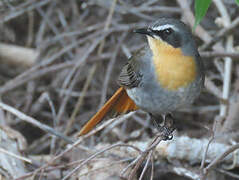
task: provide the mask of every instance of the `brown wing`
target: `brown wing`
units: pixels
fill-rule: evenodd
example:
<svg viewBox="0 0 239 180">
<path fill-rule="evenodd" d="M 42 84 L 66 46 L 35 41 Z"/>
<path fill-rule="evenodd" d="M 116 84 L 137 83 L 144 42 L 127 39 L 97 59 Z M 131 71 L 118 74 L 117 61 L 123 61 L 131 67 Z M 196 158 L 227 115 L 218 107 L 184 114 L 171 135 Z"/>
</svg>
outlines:
<svg viewBox="0 0 239 180">
<path fill-rule="evenodd" d="M 122 86 L 126 88 L 133 88 L 138 86 L 141 80 L 142 76 L 139 71 L 134 59 L 130 59 L 128 63 L 123 67 L 118 79 L 118 82 L 120 86 Z"/>
</svg>

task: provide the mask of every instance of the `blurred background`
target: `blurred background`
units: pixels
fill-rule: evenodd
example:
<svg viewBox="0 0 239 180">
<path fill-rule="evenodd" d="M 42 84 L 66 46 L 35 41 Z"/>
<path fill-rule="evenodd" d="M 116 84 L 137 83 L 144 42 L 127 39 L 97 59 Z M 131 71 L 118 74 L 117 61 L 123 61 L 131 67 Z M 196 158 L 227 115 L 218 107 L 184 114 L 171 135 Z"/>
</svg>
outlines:
<svg viewBox="0 0 239 180">
<path fill-rule="evenodd" d="M 6 144 L 0 147 L 11 147 L 7 144 L 18 143 L 12 140 L 12 136 L 25 144 L 23 150 L 16 149 L 20 156 L 24 155 L 33 160 L 33 163 L 24 163 L 21 170 L 17 170 L 17 177 L 33 177 L 33 172 L 65 149 L 66 145 L 76 141 L 76 135 L 82 127 L 113 94 L 118 89 L 117 79 L 121 69 L 133 52 L 143 46 L 147 39 L 134 33 L 132 29 L 144 27 L 161 17 L 171 17 L 182 20 L 192 28 L 194 24 L 194 0 L 176 0 L 170 1 L 158 0 L 138 1 L 128 0 L 68 0 L 1 0 L 0 5 L 0 95 L 1 99 L 0 120 L 1 133 L 6 133 Z M 193 105 L 173 113 L 177 129 L 174 136 L 186 136 L 190 138 L 211 138 L 213 133 L 223 143 L 228 144 L 237 142 L 237 137 L 239 105 L 238 101 L 239 79 L 239 67 L 237 61 L 239 57 L 238 47 L 239 37 L 238 25 L 239 21 L 239 9 L 234 0 L 214 0 L 211 5 L 206 15 L 194 31 L 195 38 L 205 65 L 207 78 L 203 92 Z M 104 147 L 119 142 L 146 142 L 153 138 L 157 131 L 148 115 L 141 110 L 121 117 L 81 143 L 81 147 L 59 158 L 52 168 L 41 174 L 44 179 L 61 179 L 85 158 Z M 158 162 L 156 157 L 154 179 L 194 179 L 183 174 L 177 173 L 170 167 L 183 166 L 189 166 L 190 172 L 197 172 L 201 161 L 194 163 L 184 163 L 177 161 L 167 162 L 169 161 Z M 94 162 L 92 166 L 103 167 L 114 159 L 120 160 L 127 157 L 127 152 L 113 152 L 108 154 L 103 158 Z M 89 170 L 84 169 L 78 172 L 78 178 L 87 179 L 81 173 L 88 175 L 88 179 L 120 178 L 116 168 L 113 174 L 104 171 L 107 176 L 97 177 L 87 174 Z M 233 178 L 226 172 L 219 171 L 213 171 L 212 178 L 233 179 L 238 179 L 239 175 Z M 146 173 L 144 179 L 150 179 L 150 172 Z M 8 108 L 15 107 L 15 114 Z M 238 174 L 235 166 L 233 173 Z M 24 114 L 33 119 L 27 119 Z M 59 132 L 58 137 L 53 135 Z M 5 166 L 1 161 L 0 166 Z M 44 125 L 53 129 L 47 129 Z M 7 180 L 6 175 L 2 174 Z M 9 107 L 5 107 L 6 103 Z M 9 135 L 10 131 L 13 135 Z"/>
</svg>

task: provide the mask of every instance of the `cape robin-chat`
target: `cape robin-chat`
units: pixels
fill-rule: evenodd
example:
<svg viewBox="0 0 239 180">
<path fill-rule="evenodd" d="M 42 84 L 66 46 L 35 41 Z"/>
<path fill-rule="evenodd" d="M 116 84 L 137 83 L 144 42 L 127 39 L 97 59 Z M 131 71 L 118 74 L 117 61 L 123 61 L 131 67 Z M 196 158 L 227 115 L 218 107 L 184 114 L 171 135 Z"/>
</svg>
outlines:
<svg viewBox="0 0 239 180">
<path fill-rule="evenodd" d="M 203 63 L 198 52 L 191 30 L 182 22 L 178 20 L 170 18 L 161 18 L 147 28 L 139 29 L 133 31 L 140 34 L 146 35 L 147 39 L 147 45 L 133 54 L 126 65 L 123 67 L 118 79 L 118 82 L 121 87 L 115 93 L 105 104 L 86 124 L 79 133 L 79 135 L 83 135 L 87 133 L 110 112 L 114 111 L 116 113 L 121 114 L 137 110 L 139 108 L 149 113 L 155 119 L 163 115 L 163 117 L 173 111 L 192 103 L 199 95 L 204 83 L 204 72 Z"/>
</svg>

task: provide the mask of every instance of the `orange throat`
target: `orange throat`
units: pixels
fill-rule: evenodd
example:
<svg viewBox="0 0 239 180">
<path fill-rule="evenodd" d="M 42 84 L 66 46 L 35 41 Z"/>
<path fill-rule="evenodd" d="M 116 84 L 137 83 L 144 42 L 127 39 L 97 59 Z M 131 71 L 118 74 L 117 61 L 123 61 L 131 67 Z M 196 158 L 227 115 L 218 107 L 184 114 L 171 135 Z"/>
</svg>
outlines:
<svg viewBox="0 0 239 180">
<path fill-rule="evenodd" d="M 194 81 L 196 77 L 196 67 L 195 60 L 190 56 L 184 56 L 180 48 L 175 48 L 167 43 L 160 40 L 149 37 L 148 38 L 148 42 L 153 54 L 153 62 L 155 66 L 157 79 L 160 83 L 161 87 L 162 87 L 169 90 L 174 91 L 182 87 L 185 87 Z"/>
</svg>

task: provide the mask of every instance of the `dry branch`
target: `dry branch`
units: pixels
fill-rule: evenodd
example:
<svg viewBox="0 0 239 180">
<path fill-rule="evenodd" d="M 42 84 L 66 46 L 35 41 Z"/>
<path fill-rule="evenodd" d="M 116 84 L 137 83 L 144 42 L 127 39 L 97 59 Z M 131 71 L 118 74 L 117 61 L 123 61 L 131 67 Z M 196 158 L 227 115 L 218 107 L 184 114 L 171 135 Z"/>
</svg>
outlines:
<svg viewBox="0 0 239 180">
<path fill-rule="evenodd" d="M 36 62 L 38 55 L 39 57 L 39 52 L 36 50 L 29 48 L 22 47 L 8 44 L 0 43 L 0 61 L 2 61 L 4 63 L 17 66 L 29 67 L 33 66 Z"/>
<path fill-rule="evenodd" d="M 51 134 L 61 138 L 67 142 L 70 143 L 74 142 L 69 137 L 65 136 L 59 132 L 52 128 L 44 124 L 43 124 L 31 117 L 10 106 L 1 102 L 0 103 L 0 108 L 1 108 L 15 115 L 22 120 L 32 124 L 33 125 Z"/>
<path fill-rule="evenodd" d="M 238 167 L 237 145 L 233 146 L 217 142 L 209 143 L 203 127 L 212 127 L 214 117 L 219 113 L 220 101 L 230 106 L 223 128 L 223 132 L 230 132 L 232 128 L 237 129 L 238 95 L 239 90 L 237 69 L 228 69 L 225 77 L 222 58 L 230 62 L 232 58 L 236 67 L 239 54 L 234 46 L 235 53 L 224 45 L 230 35 L 235 36 L 233 45 L 238 45 L 238 31 L 239 19 L 236 15 L 239 11 L 237 7 L 232 6 L 232 2 L 223 1 L 225 7 L 219 8 L 211 8 L 215 3 L 211 7 L 201 24 L 196 28 L 197 44 L 201 49 L 200 53 L 206 64 L 206 88 L 209 92 L 203 92 L 192 107 L 183 109 L 175 114 L 175 118 L 180 120 L 179 137 L 174 137 L 173 141 L 160 143 L 155 151 L 143 152 L 148 147 L 149 137 L 154 137 L 155 130 L 149 118 L 143 112 L 130 113 L 121 117 L 105 121 L 91 132 L 80 138 L 73 144 L 66 147 L 62 141 L 65 137 L 60 132 L 68 132 L 70 143 L 84 123 L 89 120 L 100 104 L 110 97 L 118 86 L 116 80 L 121 69 L 131 55 L 146 44 L 146 38 L 134 35 L 131 30 L 144 27 L 160 17 L 171 17 L 181 19 L 192 26 L 194 22 L 193 1 L 185 0 L 169 1 L 147 0 L 149 1 L 95 0 L 81 1 L 73 0 L 66 3 L 62 0 L 27 0 L 23 1 L 5 0 L 0 2 L 1 42 L 7 44 L 0 44 L 0 59 L 2 63 L 0 79 L 0 89 L 1 101 L 12 105 L 9 106 L 0 102 L 0 106 L 4 109 L 0 115 L 6 115 L 8 118 L 0 118 L 1 124 L 19 128 L 19 132 L 23 132 L 30 144 L 24 152 L 28 154 L 39 154 L 44 153 L 51 158 L 42 162 L 38 159 L 34 160 L 39 167 L 17 178 L 21 179 L 32 178 L 36 175 L 43 179 L 51 179 L 52 174 L 59 178 L 75 175 L 80 179 L 101 177 L 105 180 L 107 175 L 107 180 L 118 179 L 125 177 L 137 175 L 142 179 L 160 179 L 157 172 L 166 173 L 169 180 L 171 173 L 197 180 L 201 178 L 199 174 L 199 166 L 201 161 L 201 169 L 219 175 L 223 173 L 236 178 L 235 174 L 226 170 L 212 171 L 219 162 L 223 165 L 231 164 L 230 168 Z M 96 153 L 105 148 L 106 145 L 113 146 L 120 141 L 133 143 L 129 147 L 134 147 L 134 151 L 128 149 L 127 144 L 121 143 L 118 147 L 102 153 L 105 160 L 95 158 L 92 154 Z M 223 77 L 229 78 L 229 70 L 232 74 L 231 82 L 227 84 L 227 94 L 231 85 L 231 91 L 226 98 L 222 99 Z M 72 155 L 74 150 L 83 150 L 87 155 L 81 157 Z M 20 73 L 5 63 L 12 63 L 25 71 Z M 223 139 L 231 142 L 237 138 L 236 133 Z M 218 14 L 225 18 L 219 20 L 224 26 L 216 26 Z M 193 137 L 201 137 L 201 139 L 193 139 L 180 135 L 192 133 Z M 61 141 L 57 141 L 51 136 L 55 134 L 60 136 Z M 113 165 L 116 170 L 113 174 L 107 171 Z M 77 174 L 71 175 L 72 169 L 79 167 Z M 37 127 L 35 137 L 30 123 Z M 222 12 L 224 8 L 228 11 L 227 20 Z M 229 154 L 224 161 L 220 162 L 225 152 Z M 19 159 L 24 160 L 20 155 L 8 153 Z M 44 98 L 46 94 L 50 97 L 48 105 Z M 24 45 L 30 48 L 25 48 L 9 44 Z M 54 126 L 44 124 L 37 120 L 42 120 Z M 0 151 L 7 156 L 7 152 L 0 148 Z M 211 128 L 205 128 L 212 133 Z M 151 153 L 155 156 L 154 162 Z M 80 161 L 73 158 L 79 157 Z M 42 133 L 41 129 L 48 133 Z M 60 152 L 54 156 L 54 152 Z M 209 144 L 208 154 L 206 151 Z M 227 179 L 220 176 L 222 180 Z M 40 57 L 37 58 L 40 50 Z M 163 167 L 162 162 L 166 162 Z M 238 173 L 237 168 L 234 173 Z"/>
<path fill-rule="evenodd" d="M 197 164 L 201 162 L 203 155 L 209 140 L 207 139 L 198 139 L 190 138 L 186 136 L 182 136 L 180 137 L 176 137 L 171 141 L 164 141 L 162 142 L 156 147 L 155 152 L 155 156 L 157 157 L 161 157 L 165 158 L 169 160 L 177 159 L 178 160 L 186 161 L 191 164 Z M 210 162 L 222 154 L 232 146 L 222 143 L 216 142 L 212 142 L 209 147 L 206 162 Z M 223 163 L 225 164 L 232 163 L 236 160 L 236 167 L 239 167 L 239 155 L 237 152 L 233 152 L 235 153 L 230 154 L 224 159 Z M 134 142 L 130 143 L 137 147 L 143 151 L 146 147 L 147 145 L 147 141 L 145 142 Z M 129 151 L 129 155 L 131 155 L 135 154 L 131 151 Z"/>
<path fill-rule="evenodd" d="M 190 138 L 186 136 L 179 136 L 181 137 L 176 137 L 171 141 L 161 141 L 155 149 L 153 154 L 155 163 L 159 163 L 164 159 L 168 160 L 169 165 L 174 162 L 174 160 L 188 163 L 195 166 L 199 165 L 204 155 L 205 150 L 209 140 L 205 138 L 206 139 L 198 139 Z M 232 146 L 227 144 L 215 142 L 212 142 L 209 147 L 207 154 L 206 163 L 212 162 L 212 165 L 208 166 L 207 170 L 208 169 L 215 165 L 220 163 L 221 167 L 227 167 L 228 164 L 234 164 L 234 167 L 239 167 L 239 154 L 237 149 L 239 144 Z M 121 157 L 122 159 L 126 159 L 130 157 L 133 157 L 137 159 L 139 152 L 129 147 L 119 146 L 104 153 L 104 156 L 107 161 L 108 153 L 112 156 Z M 177 165 L 172 164 L 171 172 L 187 177 L 197 180 L 199 179 L 198 171 L 191 171 L 182 167 L 177 167 Z M 136 141 L 128 143 L 137 148 L 144 152 L 148 146 L 149 139 L 143 141 Z M 79 171 L 78 175 L 83 173 L 88 175 L 92 176 L 96 175 L 94 168 L 89 168 L 85 167 Z M 100 144 L 94 148 L 98 151 L 96 152 L 100 152 L 106 147 L 110 144 Z M 101 168 L 104 168 L 104 164 L 99 162 L 92 166 L 99 168 L 99 164 L 101 164 Z M 104 171 L 108 176 L 112 175 L 108 171 Z M 124 166 L 126 168 L 128 164 L 122 164 L 121 162 L 120 166 Z M 122 176 L 121 171 L 115 175 Z M 115 162 L 112 159 L 111 162 Z"/>
<path fill-rule="evenodd" d="M 24 157 L 22 155 L 19 151 L 19 144 L 17 140 L 16 142 L 16 138 L 13 138 L 12 135 L 13 129 L 9 134 L 9 131 L 6 131 L 7 128 L 0 127 L 0 135 L 1 139 L 0 148 L 0 169 L 5 172 L 4 174 L 6 179 L 12 179 L 20 176 L 26 173 L 27 171 L 25 166 L 24 163 L 25 162 L 31 163 L 31 160 Z M 18 135 L 18 131 L 15 135 L 17 136 Z"/>
</svg>

